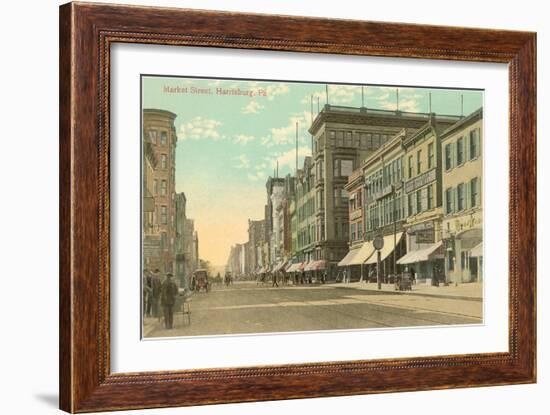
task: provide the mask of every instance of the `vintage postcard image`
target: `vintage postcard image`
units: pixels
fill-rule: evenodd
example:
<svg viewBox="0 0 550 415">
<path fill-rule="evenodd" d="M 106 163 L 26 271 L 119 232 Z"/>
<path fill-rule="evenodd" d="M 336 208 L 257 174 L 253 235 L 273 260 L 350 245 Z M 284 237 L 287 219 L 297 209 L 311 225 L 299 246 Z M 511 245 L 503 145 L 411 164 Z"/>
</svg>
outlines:
<svg viewBox="0 0 550 415">
<path fill-rule="evenodd" d="M 434 86 L 391 86 L 141 75 L 141 134 L 142 284 L 141 318 L 143 338 L 225 335 L 361 329 L 483 324 L 483 90 L 447 89 Z"/>
</svg>

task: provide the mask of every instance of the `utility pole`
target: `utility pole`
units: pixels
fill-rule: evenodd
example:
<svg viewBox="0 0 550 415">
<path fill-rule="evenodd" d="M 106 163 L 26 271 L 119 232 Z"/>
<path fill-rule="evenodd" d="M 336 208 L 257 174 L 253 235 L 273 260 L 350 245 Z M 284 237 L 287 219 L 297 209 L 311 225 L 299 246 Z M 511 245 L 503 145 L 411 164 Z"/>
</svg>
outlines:
<svg viewBox="0 0 550 415">
<path fill-rule="evenodd" d="M 364 86 L 361 86 L 362 98 L 362 107 L 364 107 Z"/>
<path fill-rule="evenodd" d="M 329 105 L 329 99 L 328 84 L 324 85 L 326 86 L 326 104 Z"/>
<path fill-rule="evenodd" d="M 430 91 L 429 93 L 429 112 L 431 115 L 432 111 L 432 95 Z"/>
<path fill-rule="evenodd" d="M 464 97 L 462 93 L 461 95 L 461 117 L 465 116 L 464 115 L 464 104 L 463 106 L 464 101 L 463 99 Z"/>
</svg>

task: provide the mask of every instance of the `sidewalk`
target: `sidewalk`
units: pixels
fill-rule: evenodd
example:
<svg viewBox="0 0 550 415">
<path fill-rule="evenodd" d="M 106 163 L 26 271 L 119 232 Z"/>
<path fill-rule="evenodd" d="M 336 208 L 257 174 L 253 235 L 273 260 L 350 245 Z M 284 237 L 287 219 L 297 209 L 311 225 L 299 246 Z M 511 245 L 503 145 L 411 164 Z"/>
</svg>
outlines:
<svg viewBox="0 0 550 415">
<path fill-rule="evenodd" d="M 412 291 L 396 291 L 393 284 L 383 284 L 380 291 L 394 294 L 405 295 L 412 295 L 471 301 L 477 301 L 481 302 L 483 298 L 483 284 L 480 282 L 464 283 L 455 286 L 454 284 L 447 286 L 440 285 L 439 287 L 423 284 L 416 284 L 412 286 Z M 374 291 L 378 292 L 377 283 L 354 282 L 346 284 L 340 283 L 336 283 L 326 284 L 326 286 L 331 286 L 337 288 L 350 288 L 359 290 Z"/>
<path fill-rule="evenodd" d="M 158 327 L 162 327 L 163 320 L 155 317 L 144 317 L 143 320 L 142 337 L 148 337 L 151 332 L 156 328 Z"/>
</svg>

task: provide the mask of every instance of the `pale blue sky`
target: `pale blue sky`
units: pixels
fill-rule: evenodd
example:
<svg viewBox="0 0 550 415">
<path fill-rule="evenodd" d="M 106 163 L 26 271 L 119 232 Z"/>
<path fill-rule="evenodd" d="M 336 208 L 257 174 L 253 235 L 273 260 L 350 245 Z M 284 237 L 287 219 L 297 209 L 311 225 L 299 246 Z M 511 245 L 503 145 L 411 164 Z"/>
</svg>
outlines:
<svg viewBox="0 0 550 415">
<path fill-rule="evenodd" d="M 325 84 L 204 79 L 143 76 L 143 107 L 164 109 L 176 113 L 175 125 L 179 137 L 176 152 L 176 191 L 186 193 L 188 204 L 188 215 L 194 218 L 199 235 L 201 256 L 216 265 L 225 264 L 231 244 L 246 241 L 247 218 L 258 219 L 263 218 L 263 207 L 266 201 L 265 180 L 271 175 L 278 159 L 280 176 L 293 172 L 295 167 L 295 122 L 299 123 L 299 165 L 303 162 L 303 157 L 310 154 L 311 142 L 307 129 L 311 121 L 311 96 L 313 95 L 313 116 L 317 114 L 317 96 L 321 108 L 326 103 Z M 432 111 L 437 113 L 461 115 L 461 94 L 464 98 L 464 114 L 466 115 L 482 106 L 483 93 L 479 91 L 399 87 L 399 109 L 405 111 L 428 112 L 428 93 L 432 93 Z M 364 91 L 365 106 L 372 108 L 396 109 L 396 87 L 365 86 Z M 360 86 L 342 85 L 329 85 L 329 102 L 334 105 L 361 106 L 362 94 Z M 219 95 L 216 88 L 225 90 L 238 88 L 255 96 Z M 179 92 L 167 92 L 164 87 L 175 88 L 180 87 Z"/>
</svg>

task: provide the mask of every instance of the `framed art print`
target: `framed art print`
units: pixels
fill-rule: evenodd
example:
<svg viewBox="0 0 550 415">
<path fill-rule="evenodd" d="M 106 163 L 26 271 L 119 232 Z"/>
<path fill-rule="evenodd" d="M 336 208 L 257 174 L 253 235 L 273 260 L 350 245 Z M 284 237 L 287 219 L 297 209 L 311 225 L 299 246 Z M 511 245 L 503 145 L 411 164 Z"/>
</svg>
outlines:
<svg viewBox="0 0 550 415">
<path fill-rule="evenodd" d="M 535 381 L 535 199 L 535 37 L 533 33 L 156 8 L 70 3 L 60 8 L 60 220 L 60 407 L 68 412 L 81 412 L 525 383 Z"/>
</svg>

